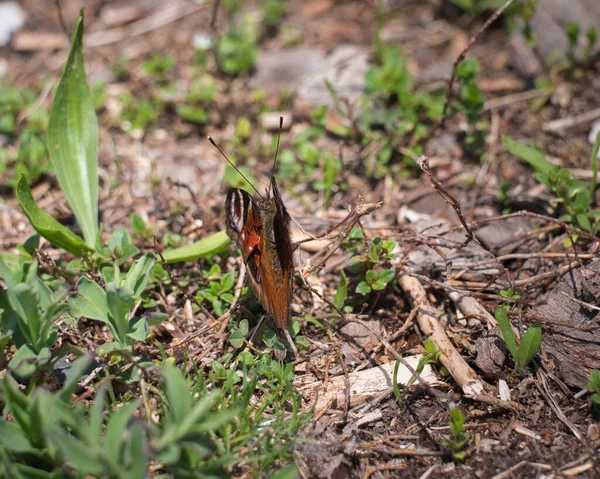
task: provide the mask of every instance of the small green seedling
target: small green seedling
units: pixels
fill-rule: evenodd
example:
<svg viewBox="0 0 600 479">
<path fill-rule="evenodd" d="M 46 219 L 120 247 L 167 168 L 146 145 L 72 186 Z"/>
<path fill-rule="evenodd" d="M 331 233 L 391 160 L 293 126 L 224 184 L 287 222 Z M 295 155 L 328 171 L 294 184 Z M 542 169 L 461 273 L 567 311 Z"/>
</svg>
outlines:
<svg viewBox="0 0 600 479">
<path fill-rule="evenodd" d="M 567 21 L 565 27 L 568 43 L 567 51 L 565 53 L 567 64 L 566 68 L 570 73 L 573 79 L 579 78 L 580 74 L 576 72 L 577 67 L 590 68 L 600 52 L 597 47 L 598 33 L 596 26 L 590 26 L 585 34 L 585 46 L 580 55 L 577 51 L 581 29 L 580 25 L 576 22 L 572 21 Z"/>
<path fill-rule="evenodd" d="M 258 55 L 256 27 L 249 17 L 245 17 L 242 23 L 229 29 L 224 36 L 220 38 L 216 46 L 216 50 L 219 68 L 225 73 L 232 76 L 245 75 L 249 74 L 255 66 Z"/>
<path fill-rule="evenodd" d="M 18 263 L 11 268 L 0 258 L 0 275 L 8 288 L 0 293 L 0 320 L 5 340 L 12 337 L 17 348 L 17 352 L 10 361 L 9 366 L 18 377 L 25 379 L 29 378 L 37 371 L 47 365 L 51 358 L 51 348 L 55 344 L 58 331 L 54 323 L 61 316 L 65 313 L 66 305 L 63 301 L 66 294 L 65 290 L 54 292 L 42 281 L 38 277 L 38 265 L 37 261 Z"/>
<path fill-rule="evenodd" d="M 221 274 L 221 269 L 219 265 L 215 263 L 208 272 L 205 272 L 206 277 L 213 280 L 209 281 L 208 286 L 200 289 L 197 294 L 198 301 L 206 300 L 210 302 L 216 315 L 221 316 L 226 312 L 233 299 L 233 289 L 235 284 L 234 273 L 230 271 L 224 275 Z"/>
<path fill-rule="evenodd" d="M 495 316 L 498 322 L 506 346 L 514 360 L 518 370 L 523 370 L 539 351 L 541 344 L 542 331 L 540 322 L 538 321 L 532 324 L 527 330 L 523 336 L 519 345 L 517 347 L 515 336 L 506 310 L 503 306 L 498 306 L 495 311 Z"/>
<path fill-rule="evenodd" d="M 451 450 L 453 459 L 460 461 L 465 459 L 467 453 L 464 449 L 468 444 L 470 436 L 464 427 L 465 418 L 462 412 L 451 404 L 450 411 L 450 424 L 451 436 L 447 438 L 443 441 L 443 445 Z"/>
<path fill-rule="evenodd" d="M 590 159 L 591 168 L 593 175 L 590 183 L 575 179 L 570 171 L 550 163 L 543 152 L 536 148 L 519 143 L 507 137 L 503 137 L 503 142 L 508 151 L 516 156 L 522 161 L 533 167 L 536 171 L 533 177 L 548 188 L 555 196 L 552 202 L 564 209 L 564 214 L 559 218 L 563 221 L 594 234 L 600 229 L 600 224 L 598 220 L 600 213 L 599 209 L 591 209 L 597 182 L 597 157 L 600 146 L 600 132 L 596 138 Z"/>
<path fill-rule="evenodd" d="M 382 291 L 394 278 L 397 271 L 393 268 L 385 267 L 386 263 L 396 259 L 396 255 L 392 253 L 396 245 L 395 240 L 390 239 L 385 241 L 374 237 L 366 255 L 352 257 L 353 263 L 350 268 L 354 271 L 366 270 L 363 280 L 356 286 L 356 292 L 364 296 L 374 291 Z"/>
<path fill-rule="evenodd" d="M 152 270 L 156 261 L 153 254 L 147 254 L 134 262 L 126 275 L 122 278 L 116 261 L 112 276 L 104 288 L 94 281 L 84 276 L 79 281 L 77 287 L 77 293 L 71 297 L 69 305 L 71 314 L 76 318 L 88 318 L 103 322 L 107 325 L 113 336 L 115 342 L 103 346 L 101 351 L 106 353 L 117 350 L 132 350 L 135 341 L 143 341 L 149 336 L 149 327 L 166 319 L 166 315 L 158 313 L 148 317 L 132 318 L 130 316 L 136 302 L 141 300 L 141 296 L 150 280 Z"/>
<path fill-rule="evenodd" d="M 154 53 L 150 59 L 142 64 L 142 68 L 158 83 L 163 84 L 166 82 L 168 73 L 172 71 L 175 65 L 175 60 L 171 57 L 162 55 L 158 53 Z"/>
</svg>

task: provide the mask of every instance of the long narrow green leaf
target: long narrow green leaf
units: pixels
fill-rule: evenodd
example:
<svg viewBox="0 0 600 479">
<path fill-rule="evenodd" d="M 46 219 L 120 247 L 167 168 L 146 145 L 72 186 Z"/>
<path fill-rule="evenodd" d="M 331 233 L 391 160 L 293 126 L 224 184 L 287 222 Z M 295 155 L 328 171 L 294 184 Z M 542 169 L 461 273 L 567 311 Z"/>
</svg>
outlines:
<svg viewBox="0 0 600 479">
<path fill-rule="evenodd" d="M 504 145 L 508 151 L 518 157 L 522 161 L 527 163 L 540 173 L 546 174 L 550 172 L 554 169 L 554 165 L 546 159 L 545 153 L 535 148 L 523 144 L 513 140 L 509 137 L 503 136 L 502 139 Z"/>
<path fill-rule="evenodd" d="M 174 249 L 165 251 L 163 257 L 167 263 L 171 263 L 194 259 L 211 255 L 218 253 L 228 247 L 232 242 L 227 236 L 226 232 L 222 231 L 189 245 Z"/>
<path fill-rule="evenodd" d="M 40 208 L 36 203 L 26 179 L 23 175 L 17 185 L 16 196 L 20 206 L 30 223 L 37 232 L 55 246 L 62 248 L 76 256 L 81 257 L 83 251 L 93 251 L 93 248 L 87 245 L 82 238 L 74 233 Z"/>
<path fill-rule="evenodd" d="M 123 452 L 123 443 L 126 438 L 127 426 L 132 416 L 139 404 L 138 400 L 122 405 L 116 412 L 112 413 L 106 429 L 105 444 L 105 449 L 108 457 L 114 464 L 119 464 L 122 452 Z"/>
<path fill-rule="evenodd" d="M 516 362 L 518 349 L 516 343 L 515 337 L 512 328 L 508 315 L 505 309 L 501 306 L 497 306 L 495 310 L 495 317 L 497 320 L 505 343 L 510 353 Z"/>
<path fill-rule="evenodd" d="M 94 246 L 98 229 L 98 187 L 97 162 L 98 124 L 91 95 L 87 84 L 82 51 L 83 25 L 83 10 L 76 21 L 72 42 L 66 65 L 55 95 L 49 120 L 47 138 L 50 155 L 61 188 L 82 230 L 86 244 L 90 247 Z"/>
<path fill-rule="evenodd" d="M 523 336 L 520 343 L 516 359 L 517 364 L 520 368 L 524 368 L 533 358 L 539 351 L 541 344 L 542 331 L 540 322 L 537 321 L 529 327 Z"/>
</svg>

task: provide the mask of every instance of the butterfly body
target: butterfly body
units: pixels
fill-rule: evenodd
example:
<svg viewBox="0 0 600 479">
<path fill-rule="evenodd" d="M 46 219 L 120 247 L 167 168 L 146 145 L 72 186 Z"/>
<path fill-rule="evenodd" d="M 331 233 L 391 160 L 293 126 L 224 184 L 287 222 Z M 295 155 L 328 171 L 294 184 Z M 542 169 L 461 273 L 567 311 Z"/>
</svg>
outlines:
<svg viewBox="0 0 600 479">
<path fill-rule="evenodd" d="M 254 200 L 246 190 L 232 188 L 227 195 L 226 203 L 227 233 L 240 249 L 249 274 L 252 289 L 267 312 L 272 317 L 279 328 L 287 329 L 290 325 L 293 266 L 293 252 L 289 229 L 289 217 L 277 188 L 276 182 L 273 177 L 267 195 Z"/>
</svg>

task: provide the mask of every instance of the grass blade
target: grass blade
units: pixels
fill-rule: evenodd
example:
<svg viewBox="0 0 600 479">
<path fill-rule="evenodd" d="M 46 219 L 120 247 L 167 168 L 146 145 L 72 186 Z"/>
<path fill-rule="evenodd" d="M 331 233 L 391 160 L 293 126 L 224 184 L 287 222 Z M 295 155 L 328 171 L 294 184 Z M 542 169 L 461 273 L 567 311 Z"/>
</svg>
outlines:
<svg viewBox="0 0 600 479">
<path fill-rule="evenodd" d="M 90 247 L 94 246 L 98 229 L 98 187 L 97 162 L 98 125 L 91 95 L 86 80 L 82 50 L 83 24 L 83 10 L 76 21 L 72 42 L 66 65 L 55 95 L 49 120 L 47 138 L 50 155 L 61 188 L 82 230 L 85 242 Z"/>
</svg>

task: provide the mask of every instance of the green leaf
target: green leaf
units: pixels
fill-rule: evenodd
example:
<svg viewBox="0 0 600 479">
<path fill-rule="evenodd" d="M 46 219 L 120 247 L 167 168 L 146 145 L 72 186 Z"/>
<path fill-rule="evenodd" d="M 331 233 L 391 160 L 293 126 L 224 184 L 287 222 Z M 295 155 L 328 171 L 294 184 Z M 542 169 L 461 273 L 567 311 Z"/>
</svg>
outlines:
<svg viewBox="0 0 600 479">
<path fill-rule="evenodd" d="M 93 475 L 97 477 L 104 476 L 105 470 L 105 461 L 101 458 L 96 450 L 92 450 L 84 443 L 65 431 L 58 429 L 51 433 L 52 442 L 58 446 L 64 456 L 66 463 L 78 471 L 81 476 Z"/>
<path fill-rule="evenodd" d="M 235 348 L 240 348 L 242 347 L 244 343 L 245 336 L 239 329 L 234 331 L 233 331 L 229 339 L 230 344 Z"/>
<path fill-rule="evenodd" d="M 0 420 L 0 444 L 2 444 L 6 450 L 18 453 L 25 453 L 34 454 L 38 451 L 34 448 L 21 428 L 18 424 L 4 420 Z"/>
<path fill-rule="evenodd" d="M 371 285 L 376 281 L 378 277 L 377 273 L 373 270 L 369 270 L 366 272 L 365 279 L 367 284 Z"/>
<path fill-rule="evenodd" d="M 589 380 L 586 386 L 587 391 L 590 392 L 599 392 L 600 394 L 600 370 L 593 370 L 590 374 Z"/>
<path fill-rule="evenodd" d="M 171 263 L 189 260 L 212 255 L 220 252 L 227 248 L 232 242 L 224 231 L 222 231 L 189 245 L 174 249 L 165 251 L 162 256 L 167 263 Z"/>
<path fill-rule="evenodd" d="M 126 336 L 134 342 L 137 341 L 144 341 L 148 336 L 149 332 L 148 323 L 143 317 L 135 322 L 131 328 L 130 332 Z"/>
<path fill-rule="evenodd" d="M 127 432 L 127 426 L 134 412 L 138 406 L 138 401 L 133 401 L 133 402 L 125 404 L 112 414 L 106 428 L 105 447 L 107 454 L 110 460 L 119 465 L 123 442 Z"/>
<path fill-rule="evenodd" d="M 41 349 L 38 354 L 35 352 L 26 345 L 22 345 L 17 351 L 9 363 L 9 368 L 13 371 L 14 375 L 23 380 L 28 379 L 40 368 L 44 366 L 49 362 L 51 357 L 50 350 L 46 348 Z"/>
<path fill-rule="evenodd" d="M 132 289 L 134 299 L 139 300 L 146 287 L 147 284 L 151 277 L 151 273 L 156 261 L 154 254 L 148 253 L 133 263 L 124 280 L 124 285 Z"/>
<path fill-rule="evenodd" d="M 40 208 L 36 203 L 30 189 L 25 176 L 21 176 L 16 189 L 16 196 L 20 206 L 30 223 L 37 232 L 55 246 L 62 248 L 67 251 L 76 256 L 81 257 L 83 251 L 93 251 L 93 248 L 85 243 L 82 238 L 78 236 Z"/>
<path fill-rule="evenodd" d="M 36 290 L 31 286 L 25 283 L 19 283 L 14 288 L 10 288 L 8 292 L 10 304 L 18 314 L 19 326 L 21 333 L 25 336 L 34 352 L 39 352 L 38 341 L 41 328 L 41 313 L 39 305 L 39 296 Z"/>
<path fill-rule="evenodd" d="M 387 284 L 391 282 L 394 278 L 396 273 L 395 270 L 391 269 L 388 269 L 381 271 L 378 276 L 378 279 L 384 283 L 385 284 Z"/>
<path fill-rule="evenodd" d="M 145 222 L 139 214 L 135 213 L 134 212 L 131 216 L 131 223 L 134 233 L 138 235 L 139 236 L 143 236 L 146 232 L 148 228 Z"/>
<path fill-rule="evenodd" d="M 83 232 L 86 244 L 91 248 L 95 244 L 98 228 L 98 184 L 97 161 L 98 125 L 92 98 L 87 84 L 82 51 L 82 45 L 84 17 L 82 10 L 76 21 L 71 47 L 63 74 L 57 89 L 50 116 L 47 136 L 50 155 L 61 188 Z"/>
<path fill-rule="evenodd" d="M 100 447 L 100 441 L 103 439 L 101 435 L 102 428 L 104 417 L 104 411 L 106 394 L 108 385 L 106 384 L 101 385 L 97 391 L 94 403 L 90 409 L 89 418 L 89 424 L 86 431 L 87 433 L 87 442 L 93 447 Z"/>
<path fill-rule="evenodd" d="M 365 295 L 369 294 L 371 292 L 371 288 L 365 281 L 361 281 L 357 286 L 356 289 L 356 293 L 360 294 Z"/>
<path fill-rule="evenodd" d="M 539 351 L 541 344 L 542 331 L 540 322 L 537 321 L 529 327 L 523 336 L 520 343 L 516 359 L 517 364 L 520 368 L 524 368 L 533 358 Z"/>
<path fill-rule="evenodd" d="M 165 384 L 167 396 L 167 402 L 169 406 L 169 413 L 174 423 L 180 423 L 188 416 L 192 408 L 191 397 L 184 377 L 181 371 L 173 366 L 168 365 L 163 368 L 162 373 L 165 379 Z"/>
<path fill-rule="evenodd" d="M 508 137 L 503 136 L 502 139 L 505 146 L 508 151 L 516 156 L 521 160 L 527 163 L 540 173 L 547 174 L 551 172 L 555 167 L 555 166 L 547 160 L 544 153 L 537 149 L 517 142 Z"/>
<path fill-rule="evenodd" d="M 69 301 L 71 314 L 76 318 L 84 317 L 97 320 L 108 323 L 108 309 L 106 292 L 95 282 L 84 276 L 82 276 L 77 285 L 77 292 Z"/>
<path fill-rule="evenodd" d="M 109 283 L 106 288 L 106 295 L 108 308 L 111 322 L 117 333 L 116 339 L 124 345 L 126 342 L 126 338 L 129 328 L 129 314 L 134 305 L 133 292 L 128 286 L 118 287 L 113 283 Z"/>
<path fill-rule="evenodd" d="M 343 308 L 347 297 L 347 278 L 345 272 L 341 269 L 341 275 L 340 282 L 333 301 L 334 305 L 339 309 Z"/>
<path fill-rule="evenodd" d="M 220 282 L 221 286 L 221 290 L 222 292 L 226 292 L 232 289 L 233 289 L 235 281 L 233 272 L 228 272 L 228 273 L 224 275 Z"/>
<path fill-rule="evenodd" d="M 209 118 L 207 111 L 203 108 L 187 105 L 178 105 L 176 109 L 176 114 L 184 120 L 192 123 L 201 124 L 206 124 Z"/>
<path fill-rule="evenodd" d="M 515 360 L 516 361 L 518 351 L 515 338 L 509 318 L 505 308 L 501 306 L 497 306 L 495 310 L 495 317 L 498 322 L 504 341 L 510 353 Z"/>
<path fill-rule="evenodd" d="M 128 430 L 129 438 L 125 452 L 125 460 L 129 465 L 129 469 L 127 473 L 123 474 L 123 479 L 136 479 L 146 477 L 147 464 L 148 460 L 147 454 L 148 456 L 145 431 L 141 422 L 134 422 Z"/>
<path fill-rule="evenodd" d="M 168 314 L 164 313 L 163 313 L 158 312 L 150 314 L 146 319 L 147 319 L 148 326 L 153 326 L 159 324 L 164 321 L 168 319 Z"/>
<path fill-rule="evenodd" d="M 130 233 L 126 228 L 119 228 L 111 234 L 108 243 L 108 247 L 111 253 L 119 259 L 119 264 L 123 263 L 128 259 L 133 257 L 139 252 L 138 248 L 133 245 Z"/>
<path fill-rule="evenodd" d="M 249 329 L 249 323 L 247 319 L 244 319 L 240 321 L 238 328 L 238 329 L 245 337 L 248 333 Z"/>
</svg>

